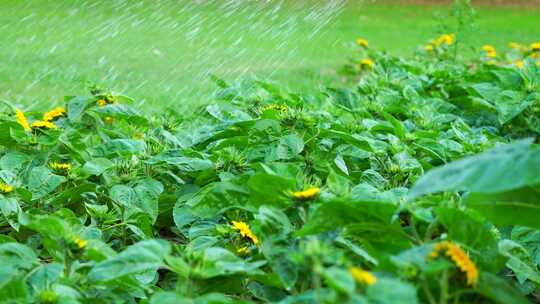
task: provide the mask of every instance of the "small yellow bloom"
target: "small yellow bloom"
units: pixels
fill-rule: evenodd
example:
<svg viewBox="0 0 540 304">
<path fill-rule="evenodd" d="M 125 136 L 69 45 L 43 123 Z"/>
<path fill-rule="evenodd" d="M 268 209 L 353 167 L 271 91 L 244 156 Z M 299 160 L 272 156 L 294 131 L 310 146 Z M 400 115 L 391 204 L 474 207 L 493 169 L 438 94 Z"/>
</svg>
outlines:
<svg viewBox="0 0 540 304">
<path fill-rule="evenodd" d="M 360 67 L 364 68 L 373 69 L 374 65 L 374 63 L 371 59 L 367 58 L 363 58 L 359 63 Z"/>
<path fill-rule="evenodd" d="M 31 122 L 33 123 L 29 126 L 33 129 L 43 129 L 41 128 L 48 129 L 56 129 L 57 127 L 54 123 L 47 121 L 35 120 L 37 121 Z"/>
<path fill-rule="evenodd" d="M 315 198 L 320 192 L 320 188 L 312 187 L 305 190 L 296 192 L 292 192 L 294 193 L 292 194 L 295 199 L 304 200 L 309 200 Z"/>
<path fill-rule="evenodd" d="M 363 285 L 372 285 L 376 283 L 377 281 L 376 277 L 370 272 L 364 270 L 358 267 L 350 267 L 349 271 L 355 280 L 359 283 Z"/>
<path fill-rule="evenodd" d="M 267 110 L 275 110 L 280 112 L 283 113 L 288 111 L 288 109 L 287 105 L 281 104 L 269 104 L 271 105 L 267 105 L 260 108 L 260 111 L 263 112 Z"/>
<path fill-rule="evenodd" d="M 103 106 L 107 105 L 107 101 L 103 99 L 99 99 L 97 102 L 97 104 L 101 107 L 105 107 Z"/>
<path fill-rule="evenodd" d="M 455 41 L 455 35 L 453 34 L 444 34 L 435 40 L 435 45 L 439 45 L 443 44 L 452 45 Z"/>
<path fill-rule="evenodd" d="M 105 123 L 110 124 L 114 123 L 113 122 L 113 118 L 110 116 L 106 116 L 104 119 Z"/>
<path fill-rule="evenodd" d="M 487 57 L 491 58 L 495 58 L 497 55 L 496 51 L 491 51 L 493 52 L 488 52 L 486 53 Z"/>
<path fill-rule="evenodd" d="M 362 38 L 358 38 L 356 41 L 357 45 L 362 46 L 360 47 L 368 48 L 369 44 L 367 40 Z"/>
<path fill-rule="evenodd" d="M 483 47 L 482 45 L 482 50 L 486 52 L 487 53 L 494 52 L 496 51 L 494 47 L 491 45 L 484 45 Z"/>
<path fill-rule="evenodd" d="M 535 42 L 531 44 L 530 47 L 532 51 L 540 51 L 540 42 Z"/>
<path fill-rule="evenodd" d="M 531 58 L 535 59 L 540 58 L 540 52 L 535 52 L 533 53 L 532 53 L 528 56 Z"/>
<path fill-rule="evenodd" d="M 434 50 L 434 46 L 432 44 L 428 44 L 424 46 L 424 49 L 429 52 L 433 51 Z"/>
<path fill-rule="evenodd" d="M 31 128 L 24 114 L 21 110 L 17 109 L 16 110 L 16 121 L 23 127 L 25 131 L 30 131 L 31 129 Z"/>
<path fill-rule="evenodd" d="M 240 222 L 234 221 L 232 221 L 232 225 L 233 225 L 235 229 L 239 230 L 240 235 L 249 239 L 255 244 L 258 244 L 259 242 L 258 238 L 254 235 L 249 226 L 244 222 L 238 221 Z"/>
<path fill-rule="evenodd" d="M 244 246 L 237 249 L 237 254 L 241 255 L 245 255 L 249 254 L 249 250 L 247 246 Z"/>
<path fill-rule="evenodd" d="M 59 117 L 65 116 L 66 112 L 66 110 L 65 109 L 61 107 L 57 107 L 57 108 L 45 113 L 43 117 L 43 121 L 47 121 L 49 122 Z"/>
<path fill-rule="evenodd" d="M 433 259 L 438 258 L 440 253 L 444 252 L 445 256 L 449 257 L 456 265 L 461 272 L 465 273 L 467 281 L 467 285 L 472 286 L 476 285 L 478 279 L 479 273 L 477 268 L 475 264 L 468 256 L 458 245 L 448 241 L 444 241 L 434 245 L 433 251 L 429 254 L 429 258 Z"/>
<path fill-rule="evenodd" d="M 515 42 L 510 42 L 509 45 L 510 48 L 518 50 L 522 49 L 524 47 L 520 44 Z"/>
<path fill-rule="evenodd" d="M 14 189 L 14 187 L 10 185 L 6 184 L 2 182 L 0 182 L 0 193 L 6 194 L 12 192 Z"/>
<path fill-rule="evenodd" d="M 515 62 L 514 61 L 515 66 L 520 69 L 524 68 L 525 62 L 523 60 L 519 60 Z"/>
<path fill-rule="evenodd" d="M 73 241 L 77 246 L 80 249 L 84 249 L 87 245 L 88 242 L 87 241 L 82 239 L 78 237 L 75 237 L 74 241 Z"/>
<path fill-rule="evenodd" d="M 142 140 L 145 138 L 145 134 L 141 132 L 135 132 L 133 135 L 133 139 Z"/>
<path fill-rule="evenodd" d="M 71 170 L 72 166 L 68 163 L 52 162 L 48 164 L 53 170 L 58 171 L 67 171 Z"/>
</svg>

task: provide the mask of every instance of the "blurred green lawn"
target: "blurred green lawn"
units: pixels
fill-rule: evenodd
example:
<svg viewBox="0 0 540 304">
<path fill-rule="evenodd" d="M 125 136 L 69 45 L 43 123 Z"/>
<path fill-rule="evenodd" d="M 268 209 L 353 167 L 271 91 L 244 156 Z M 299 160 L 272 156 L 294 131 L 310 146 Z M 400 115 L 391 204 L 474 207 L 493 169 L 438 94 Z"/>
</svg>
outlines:
<svg viewBox="0 0 540 304">
<path fill-rule="evenodd" d="M 334 79 L 335 69 L 354 53 L 353 41 L 358 37 L 368 38 L 371 47 L 385 49 L 393 53 L 407 55 L 412 53 L 416 47 L 437 35 L 438 23 L 433 16 L 437 14 L 448 17 L 450 5 L 428 5 L 377 3 L 349 0 L 340 11 L 324 7 L 332 1 L 285 1 L 281 7 L 250 2 L 234 7 L 224 7 L 225 1 L 211 1 L 205 4 L 200 1 L 138 1 L 114 0 L 92 1 L 34 1 L 2 0 L 0 7 L 0 98 L 18 103 L 27 108 L 60 103 L 63 96 L 86 93 L 85 87 L 88 82 L 101 84 L 135 98 L 146 109 L 157 110 L 165 106 L 184 107 L 191 104 L 207 102 L 214 88 L 208 77 L 210 73 L 228 79 L 249 76 L 274 81 L 296 91 L 302 91 L 321 86 Z M 471 41 L 478 46 L 489 42 L 498 48 L 506 47 L 509 41 L 528 43 L 540 40 L 538 25 L 539 8 L 504 6 L 477 6 L 478 26 Z"/>
</svg>

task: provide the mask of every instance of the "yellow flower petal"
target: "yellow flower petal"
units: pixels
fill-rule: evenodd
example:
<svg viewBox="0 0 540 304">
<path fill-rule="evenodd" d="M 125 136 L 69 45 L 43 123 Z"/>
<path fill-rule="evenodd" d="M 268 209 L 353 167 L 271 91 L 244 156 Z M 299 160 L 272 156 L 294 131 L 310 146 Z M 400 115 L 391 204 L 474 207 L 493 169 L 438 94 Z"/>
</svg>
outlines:
<svg viewBox="0 0 540 304">
<path fill-rule="evenodd" d="M 249 239 L 255 244 L 258 244 L 259 242 L 258 238 L 255 236 L 249 227 L 245 222 L 237 221 L 232 221 L 232 225 L 233 225 L 235 229 L 239 230 L 240 235 Z"/>
<path fill-rule="evenodd" d="M 368 48 L 369 44 L 367 40 L 362 38 L 358 38 L 356 41 L 357 45 L 361 46 L 365 48 Z"/>
<path fill-rule="evenodd" d="M 320 192 L 320 188 L 312 187 L 305 190 L 296 192 L 293 192 L 293 196 L 295 199 L 304 200 L 309 200 L 315 198 Z"/>
<path fill-rule="evenodd" d="M 16 110 L 16 121 L 23 127 L 25 131 L 30 131 L 31 129 L 30 125 L 29 125 L 27 120 L 24 114 L 21 110 L 17 109 Z"/>
<path fill-rule="evenodd" d="M 363 285 L 372 285 L 376 283 L 377 281 L 376 277 L 370 272 L 369 272 L 358 267 L 350 267 L 349 271 L 354 279 L 359 283 Z"/>
</svg>

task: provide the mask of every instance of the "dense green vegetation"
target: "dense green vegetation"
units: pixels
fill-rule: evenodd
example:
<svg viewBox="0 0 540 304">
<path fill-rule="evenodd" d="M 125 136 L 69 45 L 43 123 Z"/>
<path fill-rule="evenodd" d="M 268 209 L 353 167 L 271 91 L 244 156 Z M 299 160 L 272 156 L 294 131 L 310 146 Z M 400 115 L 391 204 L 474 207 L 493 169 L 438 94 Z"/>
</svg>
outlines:
<svg viewBox="0 0 540 304">
<path fill-rule="evenodd" d="M 259 302 L 304 303 L 526 303 L 538 300 L 539 284 L 540 205 L 537 200 L 540 181 L 540 148 L 534 139 L 540 131 L 540 86 L 539 45 L 514 45 L 513 50 L 484 46 L 483 50 L 466 48 L 460 31 L 424 42 L 412 56 L 405 58 L 365 47 L 366 41 L 359 40 L 350 63 L 339 70 L 350 85 L 328 87 L 300 95 L 262 81 L 228 82 L 214 77 L 218 90 L 212 101 L 187 115 L 170 110 L 154 115 L 145 114 L 131 98 L 91 86 L 89 95 L 65 97 L 65 106 L 46 112 L 22 111 L 9 102 L 2 103 L 0 174 L 0 303 L 242 303 Z"/>
<path fill-rule="evenodd" d="M 246 72 L 267 81 L 272 80 L 295 91 L 306 92 L 336 80 L 334 70 L 352 55 L 350 45 L 357 36 L 367 37 L 374 47 L 388 50 L 397 55 L 410 55 L 415 51 L 414 46 L 424 42 L 439 29 L 439 20 L 433 16 L 438 13 L 446 20 L 451 9 L 449 5 L 432 5 L 396 4 L 366 1 L 348 1 L 343 9 L 325 9 L 324 1 L 284 1 L 280 9 L 272 13 L 278 1 L 244 1 L 245 9 L 230 7 L 224 9 L 219 7 L 220 3 L 230 3 L 235 1 L 157 1 L 149 0 L 133 2 L 120 0 L 100 1 L 29 1 L 5 0 L 0 2 L 0 45 L 5 46 L 0 49 L 0 98 L 16 102 L 29 109 L 62 104 L 63 94 L 74 95 L 83 91 L 87 82 L 100 83 L 145 102 L 141 107 L 148 110 L 172 105 L 185 107 L 193 103 L 206 104 L 214 89 L 206 73 L 212 73 L 230 81 Z M 497 47 L 506 47 L 508 42 L 517 39 L 527 43 L 537 40 L 538 8 L 484 6 L 478 6 L 478 28 L 466 38 L 477 46 L 490 43 Z M 223 11 L 231 12 L 231 17 L 224 17 Z M 306 18 L 310 13 L 314 14 L 313 19 Z"/>
</svg>

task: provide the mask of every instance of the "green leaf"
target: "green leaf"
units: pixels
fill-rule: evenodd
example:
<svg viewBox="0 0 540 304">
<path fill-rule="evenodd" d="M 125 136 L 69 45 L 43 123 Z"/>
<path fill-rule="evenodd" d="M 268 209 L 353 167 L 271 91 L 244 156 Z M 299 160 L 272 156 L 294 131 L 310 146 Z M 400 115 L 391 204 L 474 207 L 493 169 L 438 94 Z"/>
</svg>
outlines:
<svg viewBox="0 0 540 304">
<path fill-rule="evenodd" d="M 245 198 L 248 194 L 246 189 L 230 182 L 216 182 L 218 183 L 213 183 L 203 188 L 186 203 L 191 206 L 193 214 L 202 217 L 210 218 L 227 209 L 233 207 L 244 207 Z"/>
<path fill-rule="evenodd" d="M 91 160 L 86 162 L 82 168 L 81 171 L 83 174 L 94 175 L 98 176 L 108 169 L 114 166 L 114 163 L 110 160 L 106 158 L 95 158 Z"/>
<path fill-rule="evenodd" d="M 491 193 L 500 192 L 540 183 L 540 177 L 537 173 L 540 169 L 540 150 L 537 146 L 533 145 L 531 140 L 522 140 L 511 144 L 503 145 L 477 155 L 465 158 L 431 170 L 421 177 L 411 190 L 409 198 L 412 199 L 424 194 L 434 193 L 442 191 L 461 191 L 466 190 L 481 193 Z"/>
<path fill-rule="evenodd" d="M 355 287 L 355 282 L 354 280 L 348 271 L 341 269 L 337 267 L 330 267 L 332 268 L 325 269 L 322 274 L 327 284 L 334 289 L 339 292 L 347 294 L 353 294 Z"/>
<path fill-rule="evenodd" d="M 303 151 L 304 147 L 304 143 L 302 139 L 298 136 L 294 134 L 283 136 L 280 140 L 278 145 L 276 149 L 276 159 L 285 159 L 283 160 L 291 159 L 295 157 Z"/>
<path fill-rule="evenodd" d="M 124 185 L 116 185 L 111 188 L 110 193 L 111 199 L 116 202 L 125 207 L 129 216 L 137 214 L 141 212 L 149 217 L 152 225 L 156 221 L 159 210 L 159 206 L 158 202 L 159 196 L 163 191 L 163 185 L 159 182 L 151 178 L 147 178 L 138 182 L 134 188 Z"/>
<path fill-rule="evenodd" d="M 193 273 L 196 277 L 203 278 L 211 278 L 226 275 L 231 275 L 239 273 L 250 274 L 259 274 L 262 272 L 258 268 L 266 263 L 265 261 L 247 262 L 223 248 L 215 247 L 205 248 L 203 254 L 203 261 L 193 269 Z"/>
<path fill-rule="evenodd" d="M 392 216 L 397 209 L 396 205 L 390 203 L 373 201 L 365 201 L 343 200 L 337 199 L 324 203 L 311 214 L 307 222 L 302 229 L 297 231 L 297 236 L 302 236 L 340 229 L 352 224 L 363 223 L 376 223 L 389 225 Z"/>
<path fill-rule="evenodd" d="M 39 167 L 35 167 L 29 172 L 28 183 L 27 185 L 28 189 L 32 194 L 32 200 L 37 200 L 43 197 L 52 192 L 60 185 L 66 181 L 65 177 L 56 175 L 52 173 L 47 167 L 41 166 Z"/>
<path fill-rule="evenodd" d="M 173 292 L 165 291 L 159 291 L 153 295 L 150 301 L 150 304 L 193 304 L 192 300 L 184 297 L 179 294 Z"/>
<path fill-rule="evenodd" d="M 510 303 L 515 304 L 526 304 L 530 302 L 523 296 L 519 290 L 512 286 L 509 280 L 502 278 L 488 272 L 482 272 L 481 270 L 478 284 L 475 290 L 489 299 L 496 303 L 502 304 L 506 304 Z"/>
<path fill-rule="evenodd" d="M 414 304 L 418 303 L 416 292 L 416 288 L 410 284 L 396 279 L 388 278 L 379 278 L 375 284 L 368 287 L 366 291 L 366 295 L 369 303 L 380 304 Z"/>
<path fill-rule="evenodd" d="M 141 241 L 128 247 L 123 251 L 117 255 L 95 265 L 88 274 L 88 279 L 92 281 L 109 281 L 130 275 L 139 274 L 145 272 L 155 272 L 162 266 L 165 256 L 170 253 L 171 247 L 167 241 L 153 239 Z"/>
<path fill-rule="evenodd" d="M 97 147 L 97 149 L 102 156 L 108 156 L 116 154 L 123 155 L 128 155 L 140 153 L 144 152 L 146 148 L 145 142 L 141 140 L 125 139 L 113 139 Z"/>
<path fill-rule="evenodd" d="M 19 231 L 20 225 L 18 221 L 18 216 L 22 211 L 22 210 L 16 198 L 12 197 L 6 197 L 0 193 L 0 211 L 11 227 L 17 231 Z"/>
<path fill-rule="evenodd" d="M 285 208 L 293 204 L 293 201 L 290 195 L 295 186 L 295 181 L 291 179 L 275 175 L 263 173 L 257 173 L 248 180 L 248 184 L 251 204 L 257 207 L 263 205 L 270 205 L 279 208 Z"/>
<path fill-rule="evenodd" d="M 90 98 L 86 97 L 79 96 L 73 98 L 68 101 L 67 106 L 67 115 L 69 120 L 72 121 L 78 121 L 82 115 L 82 114 L 90 105 L 92 100 Z"/>
<path fill-rule="evenodd" d="M 29 303 L 28 289 L 23 279 L 16 278 L 0 287 L 0 304 L 10 304 Z"/>
<path fill-rule="evenodd" d="M 472 193 L 465 198 L 465 204 L 469 207 L 478 211 L 495 224 L 502 226 L 518 225 L 531 227 L 540 228 L 540 222 L 536 219 L 540 218 L 540 206 L 539 193 L 536 189 L 525 187 L 520 189 L 496 193 Z"/>
<path fill-rule="evenodd" d="M 513 241 L 509 240 L 501 240 L 498 245 L 500 253 L 508 259 L 506 266 L 514 272 L 519 282 L 522 283 L 527 279 L 532 281 L 540 285 L 540 274 L 529 253 L 526 249 L 519 244 Z"/>
</svg>

